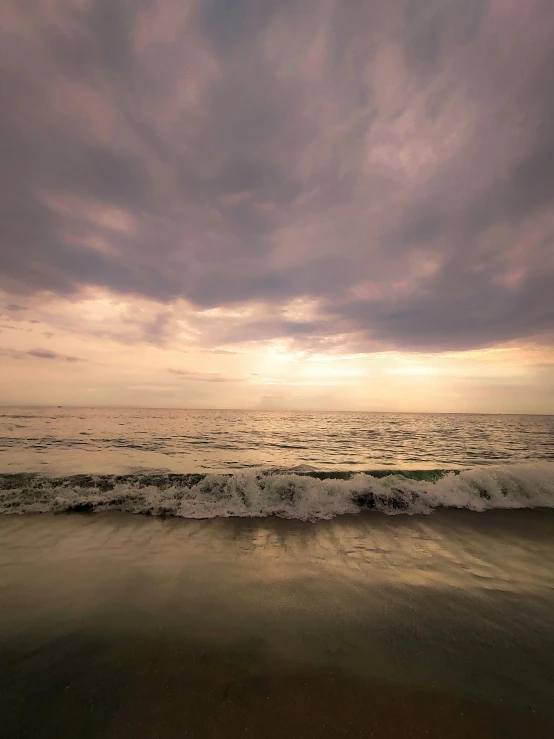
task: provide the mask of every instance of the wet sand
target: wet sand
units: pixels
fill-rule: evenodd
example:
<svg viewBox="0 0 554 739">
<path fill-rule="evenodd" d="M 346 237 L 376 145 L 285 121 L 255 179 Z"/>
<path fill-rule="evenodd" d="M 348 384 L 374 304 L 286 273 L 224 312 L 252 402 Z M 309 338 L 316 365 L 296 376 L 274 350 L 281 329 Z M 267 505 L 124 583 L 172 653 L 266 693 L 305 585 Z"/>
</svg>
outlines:
<svg viewBox="0 0 554 739">
<path fill-rule="evenodd" d="M 0 735 L 14 739 L 52 737 L 106 737 L 115 739 L 165 737 L 552 737 L 554 733 L 554 516 L 552 511 L 440 512 L 424 517 L 361 515 L 310 524 L 276 519 L 191 521 L 155 519 L 123 514 L 0 517 Z"/>
</svg>

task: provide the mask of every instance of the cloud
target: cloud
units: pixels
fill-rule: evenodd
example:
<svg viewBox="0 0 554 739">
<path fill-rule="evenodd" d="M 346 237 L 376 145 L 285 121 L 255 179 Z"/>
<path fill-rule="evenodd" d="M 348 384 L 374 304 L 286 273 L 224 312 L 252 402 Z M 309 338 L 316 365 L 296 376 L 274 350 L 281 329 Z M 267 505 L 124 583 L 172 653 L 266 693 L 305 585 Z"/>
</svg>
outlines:
<svg viewBox="0 0 554 739">
<path fill-rule="evenodd" d="M 24 359 L 29 357 L 39 359 L 53 360 L 73 363 L 85 361 L 83 359 L 75 356 L 62 354 L 53 351 L 42 349 L 38 349 L 26 351 L 17 350 L 15 349 L 4 348 L 0 350 L 0 355 L 2 355 L 14 359 Z"/>
<path fill-rule="evenodd" d="M 37 358 L 42 359 L 63 361 L 70 362 L 78 362 L 83 361 L 81 358 L 69 355 L 65 355 L 55 352 L 48 350 L 40 349 L 32 350 L 27 352 L 28 356 Z"/>
<path fill-rule="evenodd" d="M 285 337 L 297 348 L 350 347 L 369 352 L 389 347 L 409 351 L 464 350 L 537 335 L 549 343 L 554 319 L 554 215 L 554 103 L 550 91 L 554 70 L 550 33 L 554 23 L 554 5 L 543 0 L 509 4 L 501 0 L 408 0 L 386 4 L 377 0 L 267 3 L 260 0 L 180 0 L 88 3 L 73 0 L 27 10 L 24 3 L 6 2 L 0 11 L 0 71 L 4 102 L 0 111 L 0 138 L 3 154 L 0 207 L 0 287 L 10 296 L 5 309 L 13 314 L 63 296 L 77 302 L 88 289 L 104 290 L 127 302 L 149 300 L 158 306 L 146 316 L 131 313 L 118 327 L 121 342 L 168 346 L 180 333 L 178 312 L 187 306 L 182 319 L 204 327 L 198 342 L 208 347 Z M 202 310 L 256 304 L 258 317 L 197 318 Z M 290 320 L 286 307 L 296 299 L 313 302 L 310 320 Z M 81 322 L 83 335 L 91 331 L 89 321 Z"/>
<path fill-rule="evenodd" d="M 182 380 L 197 382 L 226 383 L 228 382 L 232 383 L 243 382 L 245 378 L 225 376 L 217 373 L 211 373 L 197 372 L 179 369 L 170 369 L 168 371 L 173 374 L 177 375 Z"/>
</svg>

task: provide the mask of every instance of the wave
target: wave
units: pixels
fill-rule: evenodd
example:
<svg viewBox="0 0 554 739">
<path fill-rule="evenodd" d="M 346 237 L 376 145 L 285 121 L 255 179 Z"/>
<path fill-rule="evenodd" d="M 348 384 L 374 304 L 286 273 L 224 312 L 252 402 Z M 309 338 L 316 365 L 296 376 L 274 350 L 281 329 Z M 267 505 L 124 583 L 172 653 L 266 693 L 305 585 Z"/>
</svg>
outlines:
<svg viewBox="0 0 554 739">
<path fill-rule="evenodd" d="M 300 471 L 247 472 L 224 475 L 135 474 L 131 475 L 80 475 L 63 478 L 47 478 L 32 474 L 0 475 L 0 513 L 13 514 L 59 513 L 73 511 L 120 511 L 158 516 L 173 516 L 196 519 L 223 517 L 263 517 L 270 516 L 306 520 L 329 519 L 341 515 L 371 510 L 389 514 L 427 514 L 438 508 L 456 508 L 477 511 L 496 509 L 554 507 L 554 463 L 542 462 L 499 466 L 481 466 L 459 471 L 380 471 L 363 473 Z"/>
</svg>

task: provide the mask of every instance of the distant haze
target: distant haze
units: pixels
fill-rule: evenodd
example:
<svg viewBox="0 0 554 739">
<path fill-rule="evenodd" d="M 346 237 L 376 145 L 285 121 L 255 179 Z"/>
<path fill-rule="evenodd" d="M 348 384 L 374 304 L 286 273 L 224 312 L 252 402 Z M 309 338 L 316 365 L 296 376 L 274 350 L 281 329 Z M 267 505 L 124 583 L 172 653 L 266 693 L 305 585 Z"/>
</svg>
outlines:
<svg viewBox="0 0 554 739">
<path fill-rule="evenodd" d="M 554 413 L 554 3 L 550 0 L 280 0 L 70 0 L 39 3 L 4 0 L 0 7 L 0 403 L 241 408 L 515 412 Z"/>
</svg>

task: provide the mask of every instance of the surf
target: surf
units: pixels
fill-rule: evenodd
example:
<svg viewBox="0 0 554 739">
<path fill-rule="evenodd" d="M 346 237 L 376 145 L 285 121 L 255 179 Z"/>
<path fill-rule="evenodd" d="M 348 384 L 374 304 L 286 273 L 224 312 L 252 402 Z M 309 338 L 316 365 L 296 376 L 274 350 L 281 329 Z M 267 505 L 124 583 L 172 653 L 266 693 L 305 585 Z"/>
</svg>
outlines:
<svg viewBox="0 0 554 739">
<path fill-rule="evenodd" d="M 336 472 L 270 470 L 223 474 L 182 474 L 160 473 L 117 475 L 77 475 L 59 478 L 42 477 L 36 474 L 0 475 L 0 514 L 17 514 L 120 511 L 137 514 L 202 519 L 225 517 L 263 517 L 272 516 L 310 521 L 370 511 L 391 515 L 427 515 L 439 507 L 483 511 L 495 509 L 554 508 L 554 462 L 536 462 L 492 466 L 480 466 L 459 470 Z"/>
</svg>

